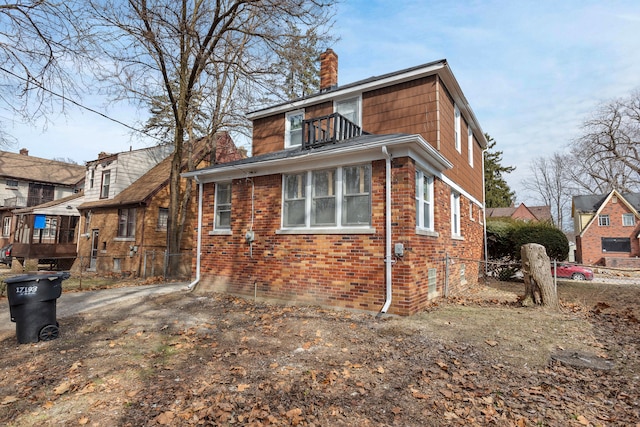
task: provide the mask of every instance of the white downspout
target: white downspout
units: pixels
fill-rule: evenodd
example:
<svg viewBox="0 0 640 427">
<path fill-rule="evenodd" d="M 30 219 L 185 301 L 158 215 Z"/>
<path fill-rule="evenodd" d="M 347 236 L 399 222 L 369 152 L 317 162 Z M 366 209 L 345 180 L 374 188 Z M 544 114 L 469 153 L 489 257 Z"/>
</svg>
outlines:
<svg viewBox="0 0 640 427">
<path fill-rule="evenodd" d="M 388 151 L 386 146 L 382 146 L 382 151 L 386 158 L 385 160 L 386 178 L 386 202 L 385 225 L 385 230 L 386 234 L 385 241 L 385 270 L 386 298 L 385 303 L 378 316 L 387 312 L 392 302 L 392 263 L 393 263 L 391 247 L 391 236 L 392 238 L 391 227 L 392 222 L 391 219 L 391 156 Z"/>
<path fill-rule="evenodd" d="M 485 148 L 482 152 L 482 189 L 483 199 L 482 203 L 483 215 L 483 229 L 484 245 L 484 249 L 485 279 L 488 275 L 488 251 L 487 236 L 486 213 L 486 193 L 485 170 L 485 154 L 489 148 Z"/>
<path fill-rule="evenodd" d="M 194 177 L 198 183 L 198 216 L 197 239 L 196 268 L 196 275 L 195 280 L 188 285 L 187 290 L 193 291 L 200 280 L 201 260 L 202 232 L 202 225 L 203 203 L 203 183 L 199 181 L 198 177 Z"/>
</svg>

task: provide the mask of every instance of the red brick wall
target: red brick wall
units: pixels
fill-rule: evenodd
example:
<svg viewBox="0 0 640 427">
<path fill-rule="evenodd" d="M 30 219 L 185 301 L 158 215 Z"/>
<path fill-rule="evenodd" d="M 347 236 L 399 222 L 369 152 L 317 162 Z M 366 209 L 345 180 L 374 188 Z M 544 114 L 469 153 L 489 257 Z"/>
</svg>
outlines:
<svg viewBox="0 0 640 427">
<path fill-rule="evenodd" d="M 232 235 L 214 235 L 209 232 L 213 229 L 214 184 L 204 185 L 204 200 L 201 271 L 201 282 L 218 290 L 262 298 L 293 301 L 375 311 L 379 311 L 385 301 L 385 161 L 377 161 L 372 164 L 372 226 L 375 230 L 375 234 L 276 234 L 280 227 L 282 182 L 281 174 L 234 181 L 232 191 Z M 400 158 L 393 161 L 392 243 L 404 243 L 405 255 L 393 264 L 393 302 L 389 312 L 405 315 L 424 309 L 429 299 L 427 273 L 429 268 L 437 269 L 437 285 L 439 296 L 444 293 L 444 255 L 479 259 L 482 246 L 482 224 L 469 219 L 468 200 L 461 200 L 463 240 L 452 240 L 450 221 L 450 187 L 436 178 L 435 187 L 436 196 L 435 221 L 439 237 L 417 235 L 415 228 L 415 169 L 412 159 Z M 255 233 L 255 240 L 251 246 L 244 241 L 245 232 L 251 228 Z M 466 273 L 470 285 L 476 282 L 477 276 L 469 266 Z M 253 184 L 253 225 L 251 223 Z M 461 291 L 455 286 L 451 293 Z"/>
<path fill-rule="evenodd" d="M 610 226 L 598 226 L 598 217 L 596 217 L 583 236 L 576 237 L 577 259 L 578 262 L 591 265 L 604 263 L 604 257 L 635 257 L 640 256 L 639 240 L 637 237 L 640 232 L 640 222 L 636 221 L 635 226 L 630 226 L 624 227 L 622 224 L 622 214 L 631 212 L 625 204 L 620 201 L 614 204 L 612 199 L 603 208 L 599 214 L 609 215 L 610 221 Z M 609 252 L 602 252 L 602 237 L 619 237 L 630 238 L 631 244 L 631 253 Z"/>
</svg>

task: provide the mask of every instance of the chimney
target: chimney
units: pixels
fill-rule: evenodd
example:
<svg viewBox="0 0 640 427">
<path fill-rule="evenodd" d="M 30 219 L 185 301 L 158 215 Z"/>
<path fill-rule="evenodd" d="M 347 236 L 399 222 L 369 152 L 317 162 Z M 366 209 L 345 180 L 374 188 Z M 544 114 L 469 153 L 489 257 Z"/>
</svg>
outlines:
<svg viewBox="0 0 640 427">
<path fill-rule="evenodd" d="M 320 55 L 320 92 L 324 92 L 337 87 L 338 85 L 338 55 L 330 48 Z"/>
<path fill-rule="evenodd" d="M 24 148 L 22 148 L 21 150 L 20 148 L 19 154 L 21 155 L 28 156 L 29 154 L 29 153 L 28 149 Z"/>
</svg>

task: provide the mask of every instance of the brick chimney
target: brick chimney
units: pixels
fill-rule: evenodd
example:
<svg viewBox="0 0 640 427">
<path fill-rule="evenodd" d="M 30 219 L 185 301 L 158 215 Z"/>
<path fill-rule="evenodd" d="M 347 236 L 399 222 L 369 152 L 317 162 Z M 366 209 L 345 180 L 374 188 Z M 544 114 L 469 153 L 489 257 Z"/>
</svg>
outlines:
<svg viewBox="0 0 640 427">
<path fill-rule="evenodd" d="M 29 153 L 28 149 L 24 148 L 22 148 L 21 150 L 20 148 L 19 154 L 21 155 L 28 156 L 29 154 Z"/>
<path fill-rule="evenodd" d="M 332 49 L 328 49 L 320 55 L 320 91 L 322 92 L 330 90 L 338 86 L 338 56 Z"/>
</svg>

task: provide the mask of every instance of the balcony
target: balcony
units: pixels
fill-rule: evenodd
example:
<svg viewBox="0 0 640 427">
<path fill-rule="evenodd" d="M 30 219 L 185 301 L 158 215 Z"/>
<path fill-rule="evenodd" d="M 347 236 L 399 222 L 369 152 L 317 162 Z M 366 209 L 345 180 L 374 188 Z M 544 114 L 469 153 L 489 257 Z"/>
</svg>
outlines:
<svg viewBox="0 0 640 427">
<path fill-rule="evenodd" d="M 362 135 L 363 133 L 360 127 L 338 113 L 328 115 L 303 121 L 303 134 L 302 149 L 309 149 L 335 143 Z"/>
</svg>

